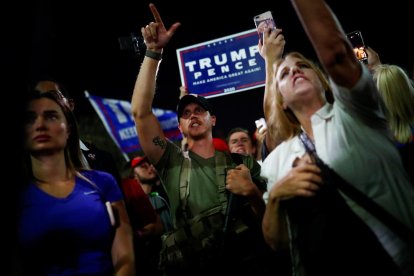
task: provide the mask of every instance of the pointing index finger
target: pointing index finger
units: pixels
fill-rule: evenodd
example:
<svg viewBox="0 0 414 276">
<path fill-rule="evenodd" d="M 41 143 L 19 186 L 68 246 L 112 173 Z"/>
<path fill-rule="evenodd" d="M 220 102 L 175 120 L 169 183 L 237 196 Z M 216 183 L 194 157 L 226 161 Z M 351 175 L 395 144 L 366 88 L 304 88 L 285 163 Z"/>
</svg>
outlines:
<svg viewBox="0 0 414 276">
<path fill-rule="evenodd" d="M 154 17 L 156 23 L 159 23 L 159 26 L 163 27 L 164 25 L 160 15 L 158 11 L 153 3 L 150 3 L 149 6 L 152 13 Z"/>
</svg>

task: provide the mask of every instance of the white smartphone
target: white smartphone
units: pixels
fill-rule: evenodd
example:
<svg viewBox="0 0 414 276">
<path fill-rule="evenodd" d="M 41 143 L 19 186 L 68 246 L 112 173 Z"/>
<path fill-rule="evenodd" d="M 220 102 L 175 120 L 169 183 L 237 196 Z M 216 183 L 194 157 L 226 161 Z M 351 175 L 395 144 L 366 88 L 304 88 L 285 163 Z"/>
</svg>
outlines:
<svg viewBox="0 0 414 276">
<path fill-rule="evenodd" d="M 255 24 L 261 43 L 263 43 L 263 38 L 264 28 L 266 27 L 272 29 L 276 29 L 276 25 L 272 15 L 272 13 L 271 11 L 267 11 L 263 13 L 262 13 L 253 17 Z"/>
<path fill-rule="evenodd" d="M 267 130 L 267 126 L 266 121 L 264 118 L 261 118 L 255 121 L 256 127 L 258 130 L 260 134 L 262 134 Z"/>
</svg>

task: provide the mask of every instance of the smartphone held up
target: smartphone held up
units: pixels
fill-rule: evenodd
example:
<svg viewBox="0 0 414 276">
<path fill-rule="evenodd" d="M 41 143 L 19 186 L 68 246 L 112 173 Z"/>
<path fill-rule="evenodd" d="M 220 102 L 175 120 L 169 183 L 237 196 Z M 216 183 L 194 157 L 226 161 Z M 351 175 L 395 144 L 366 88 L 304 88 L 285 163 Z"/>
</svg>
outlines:
<svg viewBox="0 0 414 276">
<path fill-rule="evenodd" d="M 262 13 L 253 17 L 255 24 L 261 43 L 263 43 L 263 34 L 265 30 L 265 28 L 274 29 L 276 29 L 276 25 L 272 15 L 272 13 L 271 11 L 267 11 L 263 13 Z"/>
<path fill-rule="evenodd" d="M 368 55 L 366 51 L 366 47 L 361 33 L 360 31 L 354 31 L 349 33 L 348 32 L 347 36 L 353 47 L 354 52 L 358 60 L 365 63 L 368 61 Z"/>
<path fill-rule="evenodd" d="M 261 118 L 255 121 L 256 128 L 258 129 L 259 134 L 262 134 L 266 132 L 267 130 L 267 124 L 265 119 L 263 118 Z"/>
</svg>

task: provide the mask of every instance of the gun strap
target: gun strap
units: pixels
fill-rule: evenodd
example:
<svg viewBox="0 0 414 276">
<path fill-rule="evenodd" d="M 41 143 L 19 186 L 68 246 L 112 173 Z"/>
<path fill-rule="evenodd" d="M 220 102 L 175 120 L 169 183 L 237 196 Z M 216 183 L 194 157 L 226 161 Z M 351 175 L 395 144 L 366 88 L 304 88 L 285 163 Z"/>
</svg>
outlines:
<svg viewBox="0 0 414 276">
<path fill-rule="evenodd" d="M 329 179 L 323 179 L 327 180 L 344 194 L 346 195 L 380 221 L 398 236 L 412 246 L 414 246 L 414 232 L 390 213 L 383 207 L 370 198 L 365 194 L 352 185 L 338 174 L 317 156 L 315 146 L 306 133 L 302 131 L 299 135 L 299 138 L 305 147 L 306 150 L 309 154 L 314 155 L 316 163 Z"/>
<path fill-rule="evenodd" d="M 190 186 L 191 164 L 191 159 L 188 151 L 183 151 L 184 158 L 183 163 L 181 170 L 180 177 L 180 193 L 181 207 L 185 220 L 189 220 L 189 215 L 187 211 L 188 199 L 190 192 Z M 218 199 L 221 205 L 222 212 L 224 215 L 227 208 L 227 199 L 225 185 L 225 170 L 227 163 L 227 159 L 224 153 L 219 151 L 215 151 L 215 164 L 216 180 L 218 188 Z"/>
<path fill-rule="evenodd" d="M 188 218 L 187 209 L 188 199 L 190 187 L 189 183 L 190 179 L 191 171 L 191 160 L 189 156 L 189 152 L 187 151 L 183 151 L 184 161 L 183 159 L 183 164 L 181 168 L 180 179 L 180 190 L 179 195 L 180 193 L 181 206 L 182 210 L 185 220 L 189 219 Z"/>
<path fill-rule="evenodd" d="M 226 157 L 225 153 L 220 151 L 216 151 L 215 154 L 215 164 L 216 180 L 218 187 L 218 198 L 220 202 L 222 209 L 222 213 L 225 214 L 226 212 L 228 202 L 227 197 L 225 185 L 226 181 L 225 177 L 226 177 L 227 158 Z"/>
</svg>

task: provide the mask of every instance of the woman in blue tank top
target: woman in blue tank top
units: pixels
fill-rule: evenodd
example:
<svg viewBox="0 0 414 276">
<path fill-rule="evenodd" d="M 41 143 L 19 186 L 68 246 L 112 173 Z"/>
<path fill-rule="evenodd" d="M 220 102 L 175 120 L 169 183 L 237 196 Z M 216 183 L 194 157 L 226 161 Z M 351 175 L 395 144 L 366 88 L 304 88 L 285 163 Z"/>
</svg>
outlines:
<svg viewBox="0 0 414 276">
<path fill-rule="evenodd" d="M 22 189 L 18 221 L 19 257 L 24 275 L 135 275 L 132 242 L 132 234 L 121 191 L 113 176 L 107 173 L 84 168 L 80 159 L 79 136 L 74 115 L 71 111 L 67 100 L 58 90 L 45 92 L 33 91 L 29 93 L 25 111 L 26 118 L 24 126 L 25 142 L 25 163 L 29 183 Z"/>
</svg>

